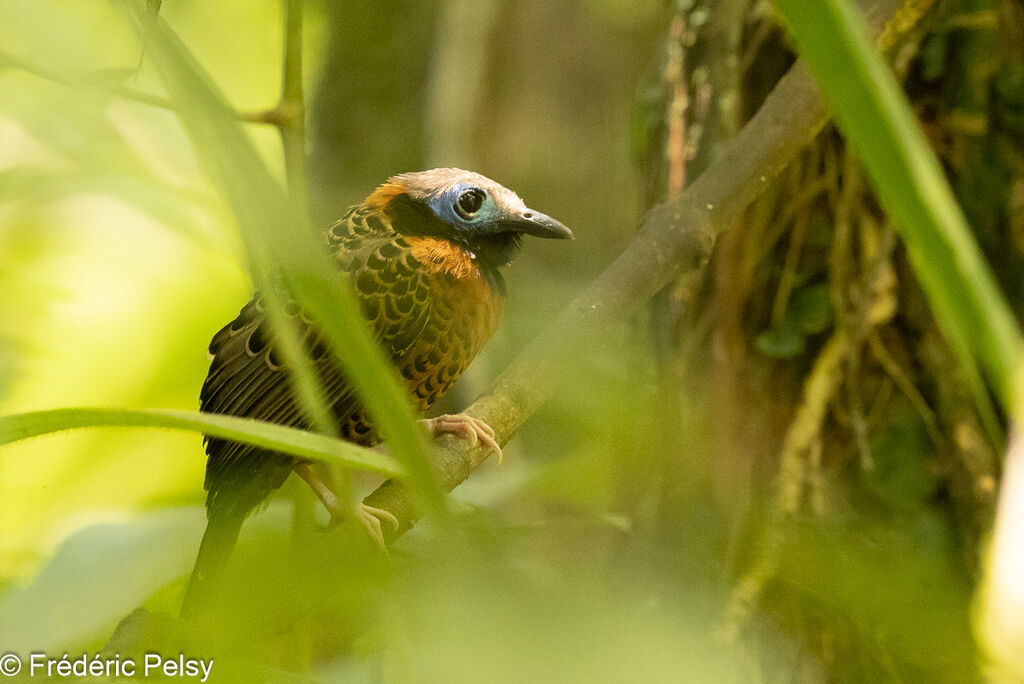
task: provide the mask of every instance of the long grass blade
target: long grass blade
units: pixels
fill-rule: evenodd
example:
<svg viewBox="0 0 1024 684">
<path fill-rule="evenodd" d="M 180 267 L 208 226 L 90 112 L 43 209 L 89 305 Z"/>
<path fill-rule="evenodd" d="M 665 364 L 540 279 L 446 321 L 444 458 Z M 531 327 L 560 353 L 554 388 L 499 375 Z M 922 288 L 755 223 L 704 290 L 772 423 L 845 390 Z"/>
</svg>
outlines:
<svg viewBox="0 0 1024 684">
<path fill-rule="evenodd" d="M 394 477 L 403 477 L 405 472 L 392 457 L 347 442 L 301 430 L 255 420 L 190 411 L 154 409 L 138 410 L 98 408 L 63 408 L 4 416 L 0 417 L 0 445 L 38 436 L 72 429 L 92 427 L 147 427 L 192 430 L 213 436 L 238 441 L 300 457 L 308 458 L 343 466 L 368 470 Z"/>
</svg>

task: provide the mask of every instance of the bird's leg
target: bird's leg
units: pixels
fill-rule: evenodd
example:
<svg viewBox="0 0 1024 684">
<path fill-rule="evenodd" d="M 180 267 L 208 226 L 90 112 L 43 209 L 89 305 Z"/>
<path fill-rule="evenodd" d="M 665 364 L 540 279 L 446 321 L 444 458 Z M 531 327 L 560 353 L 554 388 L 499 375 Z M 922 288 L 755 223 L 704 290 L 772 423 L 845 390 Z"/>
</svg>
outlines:
<svg viewBox="0 0 1024 684">
<path fill-rule="evenodd" d="M 300 463 L 293 466 L 294 471 L 308 484 L 323 504 L 331 516 L 331 525 L 335 525 L 345 517 L 351 515 L 351 511 L 344 506 L 322 477 L 318 475 L 308 463 Z M 393 530 L 398 530 L 399 522 L 393 514 L 386 510 L 368 506 L 359 501 L 355 507 L 355 517 L 367 530 L 371 537 L 382 549 L 386 550 L 382 525 L 382 521 L 386 521 L 391 524 Z"/>
<path fill-rule="evenodd" d="M 432 435 L 450 433 L 466 439 L 473 446 L 479 443 L 495 451 L 499 465 L 502 459 L 502 450 L 496 439 L 496 432 L 484 421 L 464 413 L 450 415 L 442 415 L 434 418 L 424 419 L 420 421 Z"/>
</svg>

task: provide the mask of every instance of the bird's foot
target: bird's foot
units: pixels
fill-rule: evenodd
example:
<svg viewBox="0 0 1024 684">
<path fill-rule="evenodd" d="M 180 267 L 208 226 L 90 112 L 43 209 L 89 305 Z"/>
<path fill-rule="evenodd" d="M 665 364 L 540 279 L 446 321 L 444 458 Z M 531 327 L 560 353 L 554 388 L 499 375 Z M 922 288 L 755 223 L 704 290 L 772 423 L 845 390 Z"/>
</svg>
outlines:
<svg viewBox="0 0 1024 684">
<path fill-rule="evenodd" d="M 310 486 L 321 501 L 331 517 L 328 528 L 334 527 L 343 521 L 353 518 L 353 511 L 340 502 L 337 496 L 313 470 L 307 463 L 295 465 L 294 469 Z M 390 523 L 392 532 L 399 530 L 400 524 L 398 519 L 388 511 L 358 502 L 354 507 L 354 517 L 365 529 L 376 545 L 386 552 L 387 548 L 383 532 L 382 521 Z"/>
<path fill-rule="evenodd" d="M 382 522 L 387 522 L 391 527 L 391 532 L 396 532 L 400 526 L 398 519 L 389 511 L 364 504 L 360 502 L 356 506 L 356 518 L 366 529 L 372 539 L 383 551 L 387 551 Z M 332 522 L 336 519 L 332 513 Z"/>
<path fill-rule="evenodd" d="M 467 440 L 471 446 L 482 444 L 495 452 L 499 465 L 502 460 L 502 450 L 496 439 L 496 432 L 484 421 L 464 413 L 452 415 L 444 415 L 420 421 L 432 435 L 450 433 Z"/>
</svg>

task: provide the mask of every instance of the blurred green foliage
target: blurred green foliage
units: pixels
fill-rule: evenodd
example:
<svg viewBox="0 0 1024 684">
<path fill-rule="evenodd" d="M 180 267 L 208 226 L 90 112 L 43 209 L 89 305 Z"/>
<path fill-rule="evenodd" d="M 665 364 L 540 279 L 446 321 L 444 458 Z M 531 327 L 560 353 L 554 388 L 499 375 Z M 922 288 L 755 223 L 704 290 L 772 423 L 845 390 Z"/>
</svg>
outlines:
<svg viewBox="0 0 1024 684">
<path fill-rule="evenodd" d="M 781 358 L 788 358 L 800 355 L 805 349 L 805 337 L 820 334 L 828 329 L 832 322 L 832 313 L 827 284 L 816 284 L 798 289 L 789 303 L 782 318 L 768 331 L 757 336 L 755 344 L 759 351 L 769 356 Z"/>
<path fill-rule="evenodd" d="M 428 519 L 383 556 L 351 528 L 314 529 L 291 509 L 310 495 L 294 478 L 244 529 L 221 601 L 194 624 L 173 620 L 203 528 L 203 450 L 197 433 L 108 428 L 50 436 L 0 448 L 0 651 L 93 652 L 102 650 L 123 617 L 143 605 L 108 647 L 127 655 L 149 649 L 215 659 L 214 681 L 778 681 L 800 672 L 805 681 L 968 681 L 979 678 L 969 621 L 970 587 L 958 562 L 953 527 L 941 510 L 931 439 L 918 413 L 905 406 L 880 419 L 868 447 L 873 462 L 846 481 L 842 465 L 809 486 L 835 505 L 812 519 L 787 522 L 775 579 L 735 640 L 720 638 L 734 626 L 725 615 L 739 570 L 753 564 L 775 520 L 743 521 L 747 480 L 773 479 L 750 455 L 724 453 L 712 388 L 669 387 L 643 336 L 628 326 L 609 332 L 599 352 L 573 359 L 572 379 L 507 447 L 503 465 L 487 463 L 451 496 L 456 534 L 445 534 Z M 174 112 L 135 101 L 131 93 L 162 94 L 159 56 L 142 48 L 119 2 L 8 0 L 0 13 L 0 415 L 65 406 L 195 409 L 207 365 L 205 345 L 251 295 L 251 227 L 268 205 L 246 194 L 273 181 L 286 187 L 280 141 L 271 126 L 222 121 L 202 145 L 196 131 L 216 107 L 207 102 L 184 127 Z M 528 245 L 508 274 L 509 302 L 502 328 L 444 408 L 458 408 L 480 392 L 561 306 L 629 242 L 643 205 L 630 151 L 637 83 L 647 83 L 669 20 L 664 1 L 433 0 L 411 4 L 308 1 L 305 30 L 311 214 L 320 227 L 393 173 L 443 165 L 472 168 L 498 180 L 575 229 L 573 245 Z M 275 106 L 281 79 L 281 7 L 278 1 L 168 0 L 153 5 L 237 111 L 252 114 Z M 784 309 L 751 345 L 773 358 L 801 357 L 836 322 L 827 284 L 798 278 Z M 228 127 L 257 152 L 243 164 L 218 138 Z M 1019 80 L 1010 71 L 998 82 L 1008 113 L 1019 111 Z M 644 87 L 642 116 L 656 120 L 657 93 Z M 946 48 L 929 44 L 925 62 L 936 71 Z M 210 168 L 216 153 L 229 173 Z"/>
</svg>

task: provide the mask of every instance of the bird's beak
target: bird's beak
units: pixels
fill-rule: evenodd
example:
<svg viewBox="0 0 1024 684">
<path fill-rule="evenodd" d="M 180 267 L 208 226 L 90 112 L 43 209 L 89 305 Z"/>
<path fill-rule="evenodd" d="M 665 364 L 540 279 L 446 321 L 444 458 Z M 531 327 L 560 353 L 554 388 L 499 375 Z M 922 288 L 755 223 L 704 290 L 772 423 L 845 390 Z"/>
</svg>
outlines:
<svg viewBox="0 0 1024 684">
<path fill-rule="evenodd" d="M 573 239 L 574 235 L 570 229 L 558 221 L 544 214 L 530 209 L 528 209 L 519 214 L 509 215 L 501 221 L 502 226 L 508 230 L 513 230 L 521 233 L 543 238 L 562 239 Z"/>
</svg>

